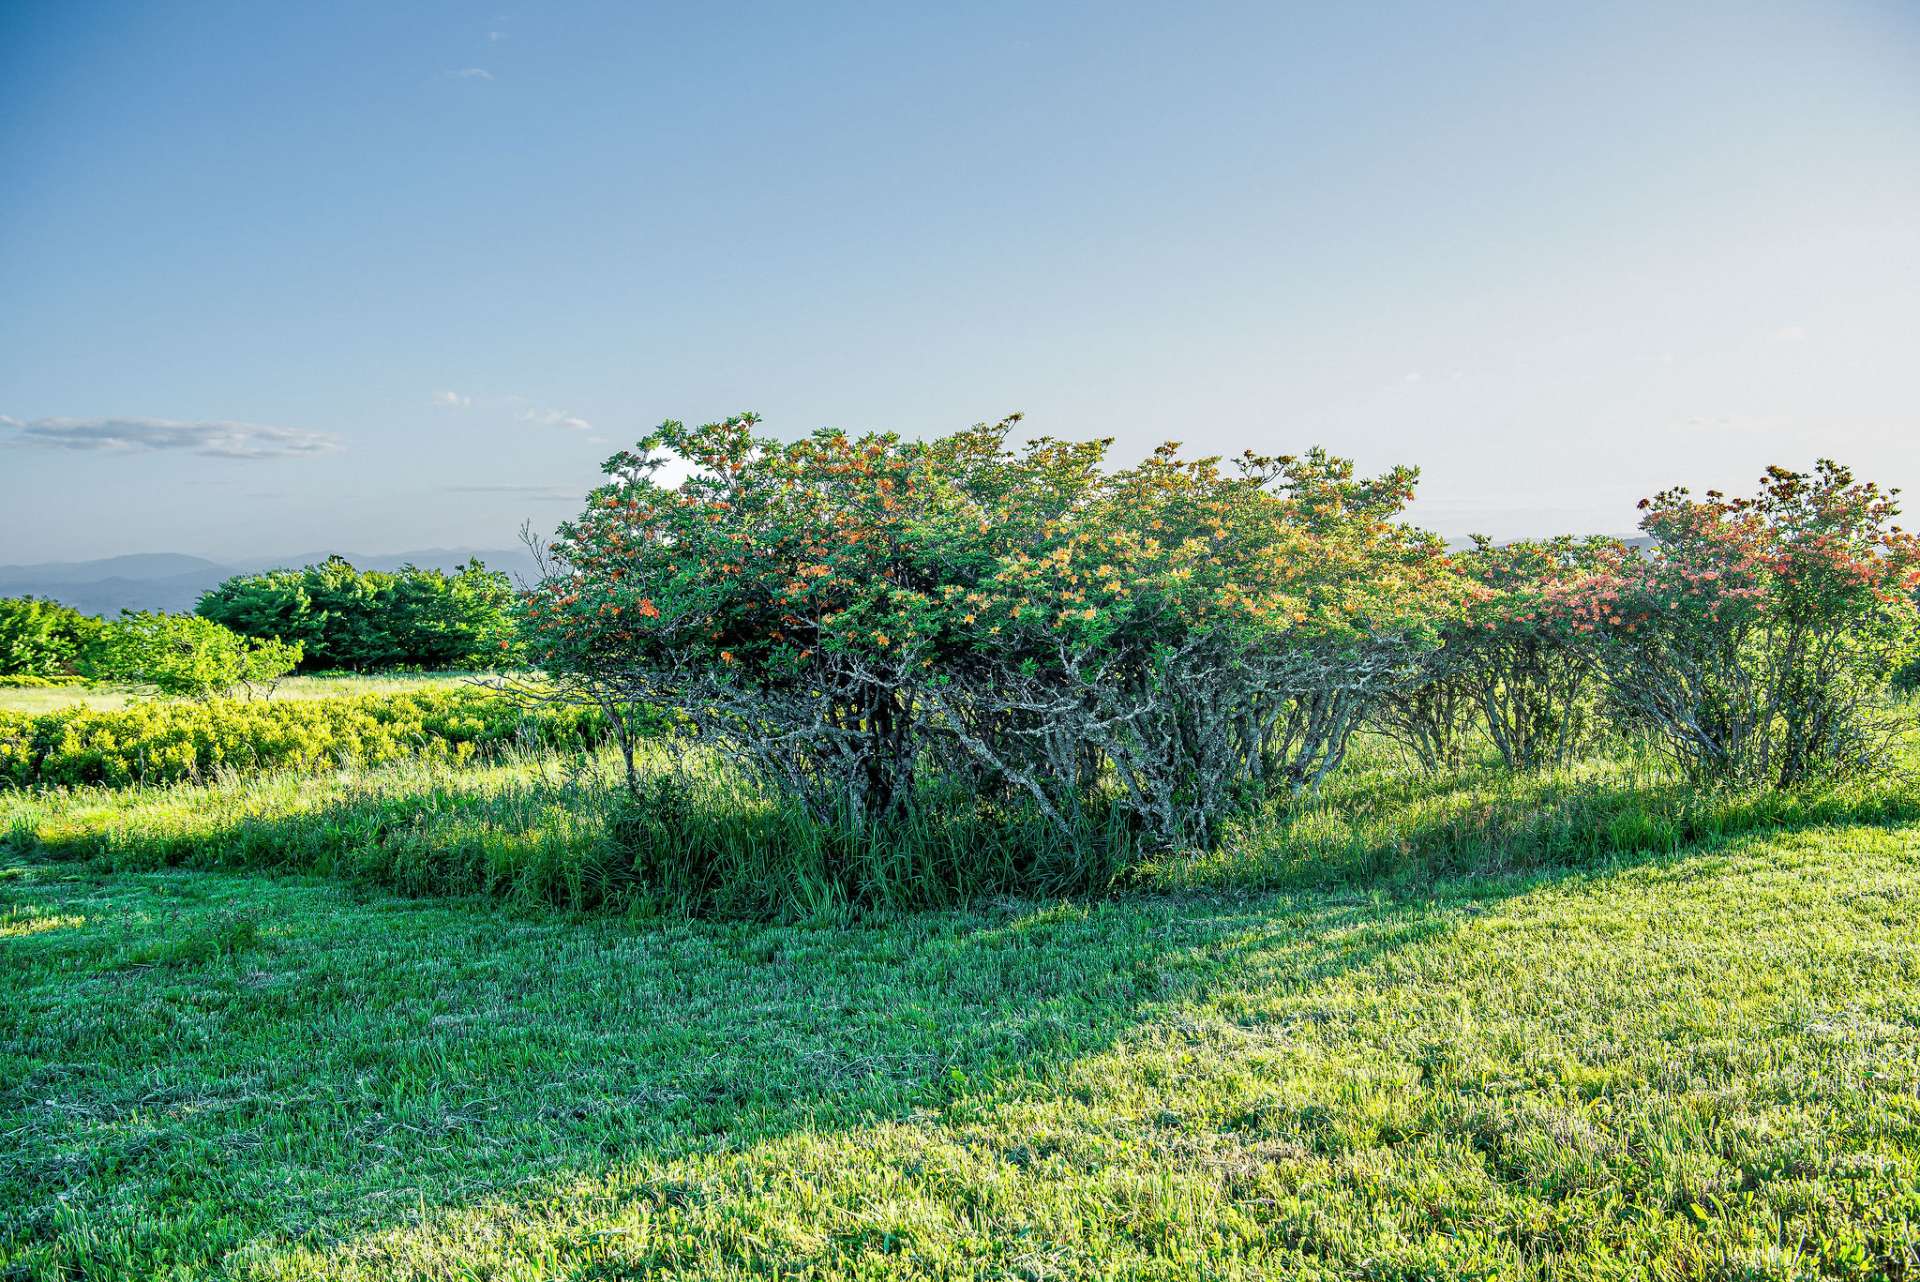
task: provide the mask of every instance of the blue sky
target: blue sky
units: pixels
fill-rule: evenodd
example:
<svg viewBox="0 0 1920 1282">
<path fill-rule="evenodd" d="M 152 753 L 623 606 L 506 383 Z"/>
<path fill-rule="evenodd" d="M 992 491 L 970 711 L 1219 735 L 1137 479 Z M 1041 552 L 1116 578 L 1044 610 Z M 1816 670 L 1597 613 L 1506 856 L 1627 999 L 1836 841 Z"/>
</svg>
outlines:
<svg viewBox="0 0 1920 1282">
<path fill-rule="evenodd" d="M 169 549 L 214 555 L 511 543 L 522 518 L 546 528 L 574 509 L 604 456 L 665 417 L 704 420 L 751 407 L 784 435 L 827 425 L 933 433 L 1022 409 L 1036 432 L 1116 436 L 1122 458 L 1172 438 L 1209 452 L 1329 446 L 1373 469 L 1404 461 L 1424 470 L 1417 518 L 1447 534 L 1630 530 L 1636 498 L 1672 482 L 1745 488 L 1766 464 L 1834 455 L 1891 484 L 1920 484 L 1920 12 L 1912 3 L 1189 5 L 82 4 L 6 0 L 0 17 L 0 563 Z"/>
</svg>

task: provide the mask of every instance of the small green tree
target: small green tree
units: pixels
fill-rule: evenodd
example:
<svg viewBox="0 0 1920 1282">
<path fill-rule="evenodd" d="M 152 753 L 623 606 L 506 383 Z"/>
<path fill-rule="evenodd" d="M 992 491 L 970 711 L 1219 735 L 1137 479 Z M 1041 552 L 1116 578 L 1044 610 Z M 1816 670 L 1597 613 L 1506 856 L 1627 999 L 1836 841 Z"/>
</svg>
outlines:
<svg viewBox="0 0 1920 1282">
<path fill-rule="evenodd" d="M 81 652 L 102 627 L 102 621 L 58 602 L 28 597 L 24 598 L 0 598 L 0 675 L 56 676 L 72 672 Z"/>
<path fill-rule="evenodd" d="M 246 639 L 221 625 L 197 616 L 131 611 L 106 626 L 81 660 L 81 670 L 92 679 L 151 685 L 162 694 L 203 699 L 244 687 L 249 694 L 263 686 L 270 695 L 273 684 L 298 664 L 302 653 L 298 643 Z"/>
</svg>

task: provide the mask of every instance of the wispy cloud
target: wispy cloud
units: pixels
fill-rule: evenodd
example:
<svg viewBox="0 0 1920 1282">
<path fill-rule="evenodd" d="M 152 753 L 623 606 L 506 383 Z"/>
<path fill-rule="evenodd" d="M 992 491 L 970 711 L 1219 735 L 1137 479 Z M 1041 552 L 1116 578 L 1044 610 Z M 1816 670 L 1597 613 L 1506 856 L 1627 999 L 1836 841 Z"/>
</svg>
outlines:
<svg viewBox="0 0 1920 1282">
<path fill-rule="evenodd" d="M 555 484 L 551 485 L 531 484 L 494 484 L 490 485 L 451 485 L 444 487 L 448 493 L 501 494 L 533 499 L 579 501 L 586 491 L 582 486 Z"/>
<path fill-rule="evenodd" d="M 0 414 L 0 442 L 15 446 L 104 452 L 175 451 L 210 457 L 251 460 L 311 456 L 338 450 L 338 439 L 328 434 L 283 427 L 225 421 L 181 421 L 139 418 L 43 418 L 25 422 Z"/>
<path fill-rule="evenodd" d="M 518 394 L 496 395 L 473 395 L 450 390 L 433 392 L 432 399 L 437 406 L 456 409 L 517 410 L 520 422 L 536 426 L 558 428 L 571 431 L 590 432 L 594 426 L 591 422 L 569 411 L 541 405 L 526 396 Z"/>
<path fill-rule="evenodd" d="M 548 408 L 530 408 L 522 413 L 521 421 L 542 426 L 578 431 L 591 431 L 593 426 L 590 422 L 565 411 Z"/>
<path fill-rule="evenodd" d="M 462 79 L 471 79 L 491 81 L 495 78 L 489 70 L 479 67 L 468 67 L 448 71 L 446 75 L 451 78 Z"/>
</svg>

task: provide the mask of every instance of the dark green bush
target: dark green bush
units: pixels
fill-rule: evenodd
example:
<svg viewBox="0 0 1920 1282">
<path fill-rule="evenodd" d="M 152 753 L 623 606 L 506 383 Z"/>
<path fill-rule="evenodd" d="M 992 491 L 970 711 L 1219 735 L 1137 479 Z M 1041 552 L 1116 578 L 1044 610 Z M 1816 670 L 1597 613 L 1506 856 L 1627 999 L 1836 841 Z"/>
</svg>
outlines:
<svg viewBox="0 0 1920 1282">
<path fill-rule="evenodd" d="M 201 598 L 195 612 L 246 636 L 301 644 L 304 670 L 364 671 L 407 667 L 434 670 L 495 668 L 515 661 L 512 613 L 516 596 L 508 577 L 473 560 L 455 574 L 408 566 L 395 573 L 361 570 L 335 556 L 317 566 L 232 577 Z"/>
</svg>

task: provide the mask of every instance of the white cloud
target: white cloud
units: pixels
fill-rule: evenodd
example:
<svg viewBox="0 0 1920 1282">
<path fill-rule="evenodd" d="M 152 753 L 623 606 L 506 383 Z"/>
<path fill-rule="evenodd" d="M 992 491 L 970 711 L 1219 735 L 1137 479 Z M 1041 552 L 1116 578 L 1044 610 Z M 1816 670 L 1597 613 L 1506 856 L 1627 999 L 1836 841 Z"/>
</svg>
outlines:
<svg viewBox="0 0 1920 1282">
<path fill-rule="evenodd" d="M 237 459 L 261 459 L 308 456 L 333 452 L 340 446 L 332 435 L 283 427 L 224 421 L 187 421 L 110 418 L 81 419 L 60 417 L 23 421 L 0 414 L 0 443 L 16 446 L 104 452 L 179 451 L 202 456 Z"/>
<path fill-rule="evenodd" d="M 473 398 L 469 395 L 462 394 L 451 390 L 442 390 L 433 393 L 433 402 L 438 405 L 454 408 L 466 408 L 472 406 Z"/>
<path fill-rule="evenodd" d="M 455 70 L 450 70 L 446 73 L 448 77 L 460 79 L 474 79 L 491 81 L 495 78 L 489 70 L 478 67 L 468 67 Z"/>
<path fill-rule="evenodd" d="M 593 426 L 590 422 L 561 410 L 546 408 L 530 408 L 521 414 L 522 421 L 542 426 L 555 427 L 577 431 L 591 431 Z"/>
<path fill-rule="evenodd" d="M 1804 326 L 1796 325 L 1785 325 L 1776 330 L 1774 336 L 1777 341 L 1791 343 L 1796 343 L 1804 340 L 1808 335 L 1808 331 Z"/>
</svg>

